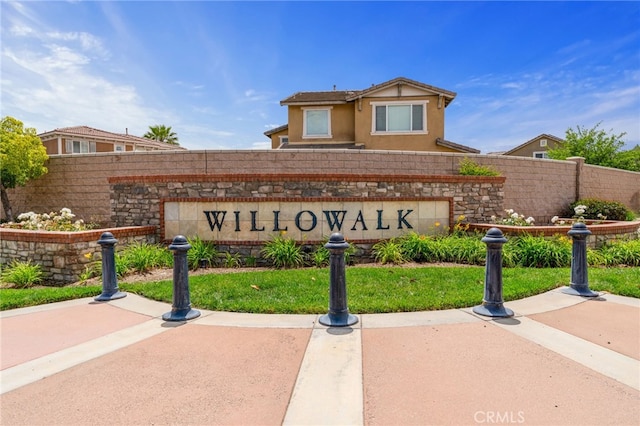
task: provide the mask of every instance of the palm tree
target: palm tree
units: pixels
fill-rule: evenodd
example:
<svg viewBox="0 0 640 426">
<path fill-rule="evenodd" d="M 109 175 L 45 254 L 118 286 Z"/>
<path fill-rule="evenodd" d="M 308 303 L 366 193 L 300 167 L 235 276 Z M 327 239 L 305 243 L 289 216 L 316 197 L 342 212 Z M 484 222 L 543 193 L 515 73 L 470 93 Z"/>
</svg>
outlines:
<svg viewBox="0 0 640 426">
<path fill-rule="evenodd" d="M 171 126 L 159 125 L 149 126 L 149 132 L 145 133 L 143 137 L 149 139 L 167 143 L 173 145 L 179 145 L 178 140 L 176 133 L 171 130 Z"/>
</svg>

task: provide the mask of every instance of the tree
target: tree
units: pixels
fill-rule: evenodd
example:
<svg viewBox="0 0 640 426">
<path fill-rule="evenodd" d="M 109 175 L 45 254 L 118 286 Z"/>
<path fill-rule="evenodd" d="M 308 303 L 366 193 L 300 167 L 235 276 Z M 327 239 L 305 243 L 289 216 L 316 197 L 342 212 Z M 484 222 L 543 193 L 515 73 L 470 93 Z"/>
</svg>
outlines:
<svg viewBox="0 0 640 426">
<path fill-rule="evenodd" d="M 622 169 L 640 172 L 640 145 L 636 145 L 633 149 L 627 151 L 623 151 L 618 154 L 616 158 L 616 167 Z"/>
<path fill-rule="evenodd" d="M 7 221 L 14 221 L 12 210 L 6 190 L 18 186 L 24 186 L 28 180 L 37 178 L 48 171 L 44 164 L 48 158 L 46 150 L 34 128 L 24 128 L 22 122 L 10 116 L 2 117 L 0 125 L 0 199 L 2 203 Z"/>
<path fill-rule="evenodd" d="M 549 158 L 563 160 L 569 157 L 578 156 L 586 158 L 584 163 L 609 167 L 618 167 L 619 163 L 617 159 L 624 144 L 621 139 L 627 133 L 615 134 L 609 134 L 603 130 L 598 128 L 601 123 L 597 123 L 592 129 L 587 129 L 583 127 L 577 126 L 577 131 L 569 128 L 566 132 L 565 142 L 558 147 L 548 151 Z"/>
<path fill-rule="evenodd" d="M 178 140 L 176 133 L 171 130 L 171 126 L 159 125 L 149 126 L 149 132 L 145 133 L 143 137 L 149 139 L 158 141 L 173 145 L 179 145 Z"/>
</svg>

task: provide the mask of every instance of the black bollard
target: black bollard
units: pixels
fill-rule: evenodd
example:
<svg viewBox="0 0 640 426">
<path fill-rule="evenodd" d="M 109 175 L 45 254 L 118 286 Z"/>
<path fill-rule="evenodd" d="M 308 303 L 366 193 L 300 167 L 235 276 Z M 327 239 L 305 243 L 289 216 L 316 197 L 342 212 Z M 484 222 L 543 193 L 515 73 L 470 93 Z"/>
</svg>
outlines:
<svg viewBox="0 0 640 426">
<path fill-rule="evenodd" d="M 191 308 L 190 300 L 189 285 L 188 266 L 187 251 L 192 248 L 184 236 L 178 235 L 173 239 L 172 243 L 168 248 L 174 252 L 173 285 L 173 300 L 172 311 L 162 315 L 162 319 L 166 321 L 184 321 L 196 318 L 200 316 L 200 312 Z"/>
<path fill-rule="evenodd" d="M 575 295 L 586 297 L 597 297 L 599 294 L 590 290 L 588 282 L 587 242 L 587 238 L 592 232 L 587 228 L 586 224 L 581 222 L 575 222 L 568 234 L 573 240 L 572 249 L 571 272 L 571 281 L 570 286 L 562 289 L 562 292 L 566 294 Z"/>
<path fill-rule="evenodd" d="M 126 293 L 120 292 L 117 283 L 117 278 L 115 264 L 115 245 L 117 242 L 112 233 L 108 232 L 104 232 L 101 236 L 97 243 L 101 245 L 102 261 L 102 279 L 103 283 L 102 290 L 102 294 L 94 298 L 95 301 L 106 301 L 118 299 L 126 297 Z"/>
<path fill-rule="evenodd" d="M 345 276 L 345 259 L 344 252 L 349 246 L 340 233 L 335 233 L 330 236 L 329 242 L 324 247 L 330 250 L 330 281 L 329 310 L 327 314 L 320 317 L 319 320 L 320 324 L 333 327 L 343 327 L 352 325 L 358 323 L 358 318 L 350 314 L 347 305 L 346 279 Z"/>
<path fill-rule="evenodd" d="M 513 311 L 503 306 L 502 291 L 503 286 L 502 279 L 502 245 L 508 241 L 499 228 L 491 228 L 482 240 L 487 246 L 485 273 L 485 282 L 483 303 L 473 308 L 473 312 L 480 315 L 492 317 L 510 317 L 514 315 Z"/>
</svg>

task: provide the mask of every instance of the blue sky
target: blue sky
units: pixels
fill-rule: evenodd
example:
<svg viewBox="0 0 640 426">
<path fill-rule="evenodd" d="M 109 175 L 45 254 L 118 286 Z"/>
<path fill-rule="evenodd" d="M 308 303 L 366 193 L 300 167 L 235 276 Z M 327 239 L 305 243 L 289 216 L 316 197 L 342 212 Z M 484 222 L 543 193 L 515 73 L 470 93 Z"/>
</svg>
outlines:
<svg viewBox="0 0 640 426">
<path fill-rule="evenodd" d="M 173 126 L 181 145 L 189 149 L 260 149 L 270 147 L 264 131 L 287 122 L 287 111 L 279 102 L 297 91 L 358 90 L 401 76 L 458 93 L 446 111 L 445 138 L 480 150 L 484 153 L 510 149 L 544 132 L 564 138 L 567 128 L 602 126 L 603 130 L 625 133 L 628 148 L 640 143 L 640 2 L 170 2 L 52 2 L 1 2 L 1 116 L 11 115 L 41 132 L 69 126 L 86 125 L 109 131 L 142 135 L 153 123 Z"/>
</svg>

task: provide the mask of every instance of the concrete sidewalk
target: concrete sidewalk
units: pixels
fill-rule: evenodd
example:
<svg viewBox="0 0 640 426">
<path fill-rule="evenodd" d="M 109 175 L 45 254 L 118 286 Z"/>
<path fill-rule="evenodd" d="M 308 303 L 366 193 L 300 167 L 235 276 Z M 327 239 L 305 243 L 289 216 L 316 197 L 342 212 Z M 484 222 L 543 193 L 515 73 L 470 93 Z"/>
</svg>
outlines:
<svg viewBox="0 0 640 426">
<path fill-rule="evenodd" d="M 640 425 L 640 300 L 605 294 L 593 301 L 555 291 L 504 304 L 516 312 L 515 318 L 497 320 L 476 316 L 470 309 L 392 314 L 358 315 L 359 322 L 350 328 L 328 328 L 319 324 L 317 315 L 263 315 L 202 311 L 200 317 L 187 323 L 162 322 L 161 315 L 172 307 L 130 294 L 125 298 L 102 304 L 85 299 L 1 312 L 0 425 L 29 425 L 148 424 L 345 425 L 515 424 Z"/>
</svg>

